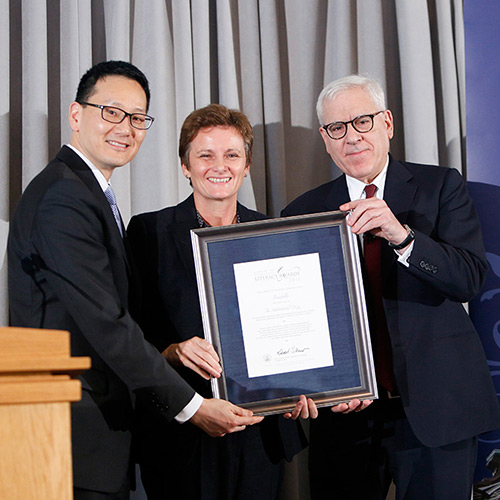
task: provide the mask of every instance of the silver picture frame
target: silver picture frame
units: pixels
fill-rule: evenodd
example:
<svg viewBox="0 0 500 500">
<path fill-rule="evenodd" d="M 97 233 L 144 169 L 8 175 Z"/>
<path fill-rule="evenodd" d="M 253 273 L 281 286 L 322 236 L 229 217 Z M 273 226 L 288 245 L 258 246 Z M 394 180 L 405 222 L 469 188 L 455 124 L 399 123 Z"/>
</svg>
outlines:
<svg viewBox="0 0 500 500">
<path fill-rule="evenodd" d="M 228 400 L 239 406 L 250 409 L 257 415 L 284 413 L 293 409 L 301 394 L 313 399 L 318 407 L 331 406 L 357 398 L 362 400 L 378 398 L 357 237 L 348 229 L 345 212 L 336 211 L 307 215 L 270 219 L 227 226 L 193 229 L 191 235 L 205 339 L 213 345 L 219 356 L 223 375 L 210 379 L 214 397 Z M 263 262 L 283 262 L 278 259 L 300 259 L 304 256 L 312 256 L 319 262 L 321 290 L 313 290 L 324 296 L 330 352 L 325 353 L 332 361 L 321 366 L 301 369 L 300 355 L 292 371 L 251 375 L 250 351 L 245 347 L 241 311 L 238 295 L 246 286 L 245 275 L 236 283 L 235 273 L 238 265 L 247 263 L 258 266 Z M 266 338 L 259 332 L 259 346 L 266 346 Z M 281 330 L 280 337 L 287 341 L 287 328 Z M 289 331 L 298 331 L 296 325 Z"/>
</svg>

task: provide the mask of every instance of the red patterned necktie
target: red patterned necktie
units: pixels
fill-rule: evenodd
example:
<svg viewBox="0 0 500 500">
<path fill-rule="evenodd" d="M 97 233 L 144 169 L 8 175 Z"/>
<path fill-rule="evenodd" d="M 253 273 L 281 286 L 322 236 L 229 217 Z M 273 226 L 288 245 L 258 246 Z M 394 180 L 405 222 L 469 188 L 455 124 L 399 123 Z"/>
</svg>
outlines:
<svg viewBox="0 0 500 500">
<path fill-rule="evenodd" d="M 382 298 L 381 246 L 382 242 L 381 238 L 375 237 L 365 233 L 364 242 L 364 256 L 365 266 L 371 301 L 370 300 L 371 309 L 370 326 L 374 352 L 375 363 L 375 367 L 378 383 L 386 389 L 391 392 L 396 388 L 393 371 L 392 352 Z M 373 197 L 377 188 L 375 185 L 371 184 L 365 187 L 366 198 Z"/>
</svg>

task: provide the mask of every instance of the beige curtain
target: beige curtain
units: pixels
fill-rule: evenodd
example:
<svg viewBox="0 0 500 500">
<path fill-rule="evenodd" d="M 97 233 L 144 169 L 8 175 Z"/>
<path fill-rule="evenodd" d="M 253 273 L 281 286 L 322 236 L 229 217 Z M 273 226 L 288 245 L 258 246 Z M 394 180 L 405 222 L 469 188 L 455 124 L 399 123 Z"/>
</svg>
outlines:
<svg viewBox="0 0 500 500">
<path fill-rule="evenodd" d="M 274 216 L 297 195 L 339 174 L 325 152 L 318 130 L 314 104 L 322 87 L 331 80 L 353 72 L 372 73 L 384 83 L 397 127 L 391 150 L 400 159 L 453 166 L 465 172 L 464 45 L 462 0 L 0 0 L 0 261 L 0 325 L 8 322 L 5 249 L 10 216 L 24 187 L 71 136 L 66 116 L 81 74 L 94 63 L 107 59 L 128 59 L 146 72 L 152 87 L 151 114 L 157 118 L 136 160 L 113 175 L 113 182 L 123 217 L 177 203 L 191 192 L 180 170 L 177 154 L 177 139 L 182 121 L 191 110 L 215 101 L 245 111 L 254 125 L 255 151 L 251 174 L 242 188 L 240 201 Z M 288 474 L 284 499 L 304 499 L 308 496 L 303 465 Z"/>
</svg>

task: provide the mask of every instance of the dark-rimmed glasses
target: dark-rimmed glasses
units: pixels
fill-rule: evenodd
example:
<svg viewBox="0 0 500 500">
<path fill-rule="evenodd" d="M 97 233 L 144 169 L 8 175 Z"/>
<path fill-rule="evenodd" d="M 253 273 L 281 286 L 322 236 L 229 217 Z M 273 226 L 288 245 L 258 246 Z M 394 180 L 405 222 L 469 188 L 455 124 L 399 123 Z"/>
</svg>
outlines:
<svg viewBox="0 0 500 500">
<path fill-rule="evenodd" d="M 373 114 L 365 114 L 356 117 L 352 120 L 344 122 L 341 121 L 333 122 L 322 127 L 330 138 L 336 140 L 342 139 L 346 135 L 348 126 L 350 123 L 355 130 L 360 133 L 365 133 L 371 131 L 374 125 L 374 117 L 379 114 L 384 112 L 384 109 Z"/>
<path fill-rule="evenodd" d="M 116 124 L 120 123 L 127 117 L 129 117 L 130 125 L 135 128 L 141 130 L 146 130 L 150 128 L 154 120 L 154 118 L 146 114 L 140 113 L 129 113 L 118 107 L 94 104 L 89 102 L 80 102 L 81 105 L 87 105 L 101 109 L 101 115 L 102 119 L 108 122 Z"/>
</svg>

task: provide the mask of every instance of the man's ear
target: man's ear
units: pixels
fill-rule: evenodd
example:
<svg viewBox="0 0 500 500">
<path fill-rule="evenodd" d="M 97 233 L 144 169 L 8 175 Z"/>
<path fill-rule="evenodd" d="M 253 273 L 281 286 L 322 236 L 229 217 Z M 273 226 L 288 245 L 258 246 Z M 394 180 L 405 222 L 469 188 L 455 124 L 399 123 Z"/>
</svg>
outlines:
<svg viewBox="0 0 500 500">
<path fill-rule="evenodd" d="M 75 101 L 70 104 L 69 110 L 69 122 L 70 126 L 73 131 L 78 132 L 80 128 L 81 114 L 82 109 L 82 105 Z"/>
<path fill-rule="evenodd" d="M 325 146 L 328 146 L 328 141 L 331 140 L 328 135 L 324 128 L 323 127 L 319 127 L 319 131 L 322 138 L 325 144 Z"/>
<path fill-rule="evenodd" d="M 384 119 L 388 134 L 389 139 L 392 139 L 394 134 L 394 129 L 393 116 L 391 111 L 387 109 L 387 110 L 384 111 Z"/>
</svg>

